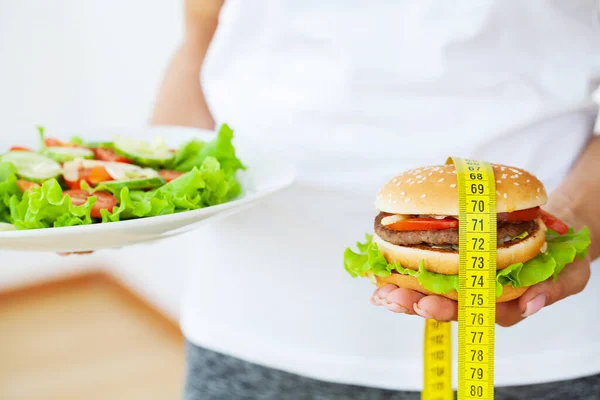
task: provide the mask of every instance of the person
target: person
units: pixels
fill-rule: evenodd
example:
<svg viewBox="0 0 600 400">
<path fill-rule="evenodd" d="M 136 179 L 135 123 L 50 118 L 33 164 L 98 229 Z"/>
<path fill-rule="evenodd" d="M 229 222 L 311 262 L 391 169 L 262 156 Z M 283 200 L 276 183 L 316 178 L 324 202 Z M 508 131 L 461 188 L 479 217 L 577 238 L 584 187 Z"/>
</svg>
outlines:
<svg viewBox="0 0 600 400">
<path fill-rule="evenodd" d="M 375 291 L 372 302 L 402 316 L 375 309 L 367 302 L 368 280 L 352 280 L 342 269 L 342 251 L 372 229 L 374 196 L 380 186 L 396 173 L 417 166 L 443 163 L 449 155 L 459 155 L 522 167 L 538 176 L 552 192 L 546 209 L 576 228 L 587 225 L 593 237 L 588 259 L 569 264 L 556 282 L 546 281 L 532 287 L 518 300 L 498 306 L 496 341 L 496 399 L 600 399 L 600 323 L 595 317 L 600 301 L 600 277 L 590 275 L 590 262 L 600 255 L 600 138 L 591 136 L 597 109 L 589 99 L 600 69 L 597 47 L 600 37 L 594 0 L 520 2 L 515 0 L 437 2 L 429 1 L 329 1 L 325 2 L 185 0 L 185 37 L 168 65 L 152 117 L 152 123 L 211 129 L 226 121 L 240 137 L 248 137 L 268 153 L 286 157 L 298 166 L 298 179 L 292 187 L 247 210 L 195 231 L 178 245 L 171 242 L 170 262 L 192 263 L 183 306 L 182 328 L 188 341 L 185 399 L 417 399 L 421 388 L 423 319 L 456 320 L 457 304 L 451 300 L 387 286 Z"/>
</svg>

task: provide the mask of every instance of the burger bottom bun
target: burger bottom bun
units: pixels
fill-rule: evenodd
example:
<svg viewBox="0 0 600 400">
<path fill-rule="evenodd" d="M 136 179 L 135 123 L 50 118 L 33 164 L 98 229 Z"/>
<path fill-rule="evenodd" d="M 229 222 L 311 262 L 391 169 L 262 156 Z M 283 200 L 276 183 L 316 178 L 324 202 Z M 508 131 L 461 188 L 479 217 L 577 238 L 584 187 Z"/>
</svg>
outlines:
<svg viewBox="0 0 600 400">
<path fill-rule="evenodd" d="M 374 233 L 373 238 L 373 242 L 377 244 L 380 251 L 389 263 L 398 263 L 402 266 L 409 269 L 418 270 L 421 260 L 423 260 L 425 269 L 431 272 L 448 275 L 458 275 L 459 271 L 459 253 L 455 251 L 440 251 L 423 247 L 409 246 L 400 246 L 387 242 Z M 524 239 L 512 245 L 504 247 L 498 247 L 496 261 L 498 271 L 516 263 L 525 262 L 534 258 L 540 254 L 542 248 L 546 242 L 546 238 L 545 234 L 547 229 L 541 219 L 536 220 L 538 228 L 535 232 Z"/>
<path fill-rule="evenodd" d="M 408 275 L 404 275 L 397 273 L 393 273 L 387 277 L 382 277 L 376 276 L 376 284 L 379 288 L 388 284 L 393 284 L 401 288 L 409 289 L 428 295 L 438 295 L 449 298 L 453 300 L 458 300 L 458 295 L 457 291 L 453 291 L 443 294 L 436 294 L 427 290 L 421 286 L 416 278 Z M 497 303 L 507 302 L 520 297 L 529 288 L 527 287 L 515 288 L 510 285 L 503 286 L 503 294 L 497 299 Z"/>
</svg>

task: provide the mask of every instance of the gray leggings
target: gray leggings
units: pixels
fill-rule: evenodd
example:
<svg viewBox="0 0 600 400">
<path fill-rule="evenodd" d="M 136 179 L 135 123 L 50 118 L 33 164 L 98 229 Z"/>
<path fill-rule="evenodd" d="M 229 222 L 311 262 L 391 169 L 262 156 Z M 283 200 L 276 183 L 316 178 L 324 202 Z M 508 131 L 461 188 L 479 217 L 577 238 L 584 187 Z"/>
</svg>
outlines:
<svg viewBox="0 0 600 400">
<path fill-rule="evenodd" d="M 308 378 L 277 370 L 260 366 L 218 353 L 187 343 L 187 371 L 184 400 L 325 400 L 420 400 L 420 393 L 416 392 L 394 391 L 350 385 L 335 384 Z M 600 399 L 600 375 L 567 381 L 516 387 L 504 387 L 496 388 L 495 399 L 500 400 L 595 400 Z"/>
</svg>

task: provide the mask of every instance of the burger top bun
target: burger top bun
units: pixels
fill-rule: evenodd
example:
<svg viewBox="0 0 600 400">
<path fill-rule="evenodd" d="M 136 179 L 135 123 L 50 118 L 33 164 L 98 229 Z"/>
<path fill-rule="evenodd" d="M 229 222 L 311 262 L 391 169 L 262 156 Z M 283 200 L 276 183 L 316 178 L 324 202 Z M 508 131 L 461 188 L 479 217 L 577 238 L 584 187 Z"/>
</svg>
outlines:
<svg viewBox="0 0 600 400">
<path fill-rule="evenodd" d="M 454 165 L 438 165 L 409 170 L 396 176 L 386 183 L 377 195 L 375 205 L 379 211 L 395 214 L 414 215 L 458 215 L 458 192 L 456 171 Z M 496 208 L 498 213 L 509 212 L 531 208 L 543 205 L 547 202 L 547 195 L 543 184 L 534 176 L 520 168 L 496 164 L 492 164 L 496 182 Z"/>
</svg>

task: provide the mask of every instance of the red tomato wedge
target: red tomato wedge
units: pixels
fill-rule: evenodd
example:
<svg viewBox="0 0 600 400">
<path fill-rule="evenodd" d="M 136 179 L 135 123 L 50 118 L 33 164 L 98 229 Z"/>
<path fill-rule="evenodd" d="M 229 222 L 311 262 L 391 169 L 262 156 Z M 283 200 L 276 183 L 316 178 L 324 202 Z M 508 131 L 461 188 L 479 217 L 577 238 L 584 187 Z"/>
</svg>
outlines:
<svg viewBox="0 0 600 400">
<path fill-rule="evenodd" d="M 57 139 L 53 138 L 45 138 L 44 142 L 46 147 L 81 147 L 77 145 L 72 143 L 63 142 Z"/>
<path fill-rule="evenodd" d="M 569 228 L 567 224 L 562 221 L 551 214 L 545 211 L 540 209 L 540 215 L 545 225 L 549 228 L 561 235 L 567 234 Z"/>
<path fill-rule="evenodd" d="M 94 186 L 102 182 L 113 180 L 112 176 L 111 176 L 103 166 L 97 166 L 92 168 L 81 168 L 79 171 L 79 176 L 77 181 L 71 181 L 65 180 L 66 184 L 71 189 L 81 189 L 80 183 L 82 180 L 87 182 L 89 185 Z"/>
<path fill-rule="evenodd" d="M 103 166 L 97 166 L 92 168 L 85 168 L 80 174 L 81 178 L 84 179 L 89 183 L 95 185 L 102 182 L 113 180 L 112 176 L 111 176 Z"/>
<path fill-rule="evenodd" d="M 517 222 L 530 221 L 537 219 L 540 214 L 540 210 L 538 206 L 533 208 L 515 211 L 508 213 L 498 213 L 497 221 L 513 222 Z"/>
<path fill-rule="evenodd" d="M 111 211 L 116 207 L 118 202 L 116 198 L 112 195 L 108 193 L 104 192 L 97 192 L 92 195 L 88 192 L 83 190 L 68 190 L 63 193 L 70 196 L 73 204 L 78 206 L 86 203 L 89 197 L 96 196 L 97 198 L 96 202 L 93 207 L 91 211 L 91 217 L 100 218 L 101 216 L 100 210 L 105 209 Z"/>
<path fill-rule="evenodd" d="M 18 146 L 14 146 L 10 148 L 10 151 L 21 151 L 32 152 L 34 151 L 26 147 Z"/>
<path fill-rule="evenodd" d="M 16 183 L 20 190 L 23 192 L 27 191 L 28 189 L 35 188 L 39 187 L 40 185 L 36 183 L 27 181 L 25 180 L 17 180 Z"/>
<path fill-rule="evenodd" d="M 161 177 L 168 183 L 184 174 L 183 172 L 174 171 L 170 170 L 160 170 L 159 172 L 159 176 Z"/>
<path fill-rule="evenodd" d="M 52 138 L 47 138 L 43 140 L 45 141 L 44 142 L 47 147 L 63 146 L 63 142 L 60 141 L 60 140 Z"/>
<path fill-rule="evenodd" d="M 440 219 L 430 218 L 410 218 L 387 225 L 387 228 L 400 231 L 407 231 L 440 230 L 458 228 L 458 220 L 451 218 Z"/>
<path fill-rule="evenodd" d="M 96 160 L 107 161 L 118 162 L 129 163 L 133 163 L 128 159 L 118 155 L 112 149 L 104 148 L 93 148 L 92 151 L 94 152 Z"/>
<path fill-rule="evenodd" d="M 80 190 L 81 188 L 79 179 L 78 181 L 69 181 L 65 180 L 66 185 L 68 186 L 70 190 Z"/>
</svg>

